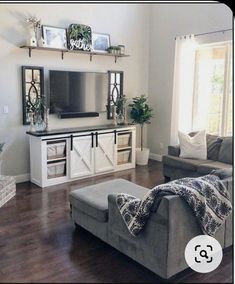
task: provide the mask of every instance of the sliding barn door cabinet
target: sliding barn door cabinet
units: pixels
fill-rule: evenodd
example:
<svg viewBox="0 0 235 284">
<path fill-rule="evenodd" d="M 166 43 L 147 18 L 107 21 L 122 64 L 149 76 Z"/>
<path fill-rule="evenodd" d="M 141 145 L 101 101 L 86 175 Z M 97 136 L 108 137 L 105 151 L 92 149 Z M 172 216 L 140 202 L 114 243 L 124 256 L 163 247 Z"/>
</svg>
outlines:
<svg viewBox="0 0 235 284">
<path fill-rule="evenodd" d="M 63 130 L 51 131 L 43 133 L 27 132 L 30 136 L 30 181 L 41 187 L 45 187 L 79 179 L 112 172 L 134 168 L 135 166 L 136 131 L 135 126 L 119 126 L 113 129 L 109 126 L 89 129 L 74 129 L 70 131 Z"/>
</svg>

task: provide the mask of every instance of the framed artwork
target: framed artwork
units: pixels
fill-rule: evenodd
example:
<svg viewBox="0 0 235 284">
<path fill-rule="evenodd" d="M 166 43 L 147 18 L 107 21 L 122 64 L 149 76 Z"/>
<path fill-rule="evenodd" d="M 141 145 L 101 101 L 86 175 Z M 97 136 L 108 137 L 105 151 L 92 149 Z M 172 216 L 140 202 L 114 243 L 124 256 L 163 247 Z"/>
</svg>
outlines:
<svg viewBox="0 0 235 284">
<path fill-rule="evenodd" d="M 26 66 L 22 66 L 21 68 L 22 76 L 22 94 L 23 116 L 23 124 L 26 125 L 30 124 L 30 114 L 34 113 L 36 108 L 40 101 L 44 100 L 44 71 L 43 67 Z"/>
<path fill-rule="evenodd" d="M 113 119 L 113 107 L 117 100 L 117 98 L 121 98 L 123 95 L 123 88 L 124 72 L 122 71 L 108 71 L 108 92 L 107 111 L 107 119 Z"/>
<path fill-rule="evenodd" d="M 65 28 L 61 28 L 57 27 L 43 25 L 42 28 L 42 35 L 45 41 L 45 46 L 49 48 L 67 49 L 67 33 Z"/>
<path fill-rule="evenodd" d="M 105 53 L 109 52 L 107 51 L 110 46 L 110 36 L 109 34 L 97 33 L 92 33 L 92 51 L 97 52 Z"/>
<path fill-rule="evenodd" d="M 78 50 L 91 51 L 92 45 L 92 34 L 91 29 L 89 26 L 80 24 L 71 24 L 68 29 L 68 45 L 70 50 Z"/>
</svg>

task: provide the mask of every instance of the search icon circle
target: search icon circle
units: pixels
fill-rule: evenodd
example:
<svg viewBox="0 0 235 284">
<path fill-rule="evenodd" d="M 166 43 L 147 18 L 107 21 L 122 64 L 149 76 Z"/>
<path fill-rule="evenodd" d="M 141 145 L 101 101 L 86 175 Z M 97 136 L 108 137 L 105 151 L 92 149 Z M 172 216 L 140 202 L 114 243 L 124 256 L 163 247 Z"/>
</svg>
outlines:
<svg viewBox="0 0 235 284">
<path fill-rule="evenodd" d="M 198 235 L 190 240 L 186 246 L 185 249 L 185 258 L 186 262 L 190 268 L 191 268 L 195 271 L 201 273 L 208 273 L 216 269 L 220 264 L 222 260 L 223 256 L 222 248 L 219 242 L 214 238 L 210 236 L 206 235 Z"/>
<path fill-rule="evenodd" d="M 199 254 L 200 254 L 201 257 L 204 257 L 208 259 L 209 258 L 207 254 L 207 251 L 205 250 L 201 250 Z"/>
</svg>

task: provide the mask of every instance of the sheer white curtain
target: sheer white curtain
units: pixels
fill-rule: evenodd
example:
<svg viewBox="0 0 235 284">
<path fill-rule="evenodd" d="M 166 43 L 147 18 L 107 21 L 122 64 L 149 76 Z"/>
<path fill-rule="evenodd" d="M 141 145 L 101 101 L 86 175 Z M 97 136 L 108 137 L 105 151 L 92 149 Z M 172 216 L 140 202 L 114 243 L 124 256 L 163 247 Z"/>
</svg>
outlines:
<svg viewBox="0 0 235 284">
<path fill-rule="evenodd" d="M 194 35 L 190 35 L 186 36 L 178 37 L 177 36 L 175 46 L 175 55 L 174 72 L 173 95 L 172 107 L 171 126 L 171 134 L 170 141 L 171 145 L 178 144 L 178 129 L 186 133 L 192 131 L 192 114 L 193 92 L 194 77 L 195 57 L 195 53 L 196 47 Z"/>
</svg>

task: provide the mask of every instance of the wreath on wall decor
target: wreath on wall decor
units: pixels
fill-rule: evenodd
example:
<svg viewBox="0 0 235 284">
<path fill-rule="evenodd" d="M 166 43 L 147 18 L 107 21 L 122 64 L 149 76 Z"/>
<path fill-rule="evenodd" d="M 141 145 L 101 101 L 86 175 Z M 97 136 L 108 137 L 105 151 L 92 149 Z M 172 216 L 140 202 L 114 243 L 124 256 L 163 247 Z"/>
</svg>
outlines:
<svg viewBox="0 0 235 284">
<path fill-rule="evenodd" d="M 71 24 L 68 29 L 68 46 L 70 50 L 78 50 L 91 51 L 92 43 L 92 32 L 90 26 L 79 24 Z"/>
</svg>

